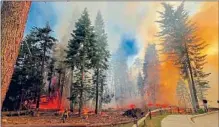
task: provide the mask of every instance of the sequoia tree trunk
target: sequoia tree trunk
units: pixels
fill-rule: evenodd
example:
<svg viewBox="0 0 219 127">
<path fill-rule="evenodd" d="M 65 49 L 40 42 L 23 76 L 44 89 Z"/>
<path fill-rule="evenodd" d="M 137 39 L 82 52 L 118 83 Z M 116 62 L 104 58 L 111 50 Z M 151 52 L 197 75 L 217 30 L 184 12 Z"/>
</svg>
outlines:
<svg viewBox="0 0 219 127">
<path fill-rule="evenodd" d="M 4 1 L 1 7 L 1 86 L 1 107 L 3 104 L 3 102 L 5 98 L 11 79 L 14 69 L 14 65 L 15 65 L 19 50 L 21 41 L 22 40 L 26 22 L 31 4 L 31 1 Z"/>
</svg>

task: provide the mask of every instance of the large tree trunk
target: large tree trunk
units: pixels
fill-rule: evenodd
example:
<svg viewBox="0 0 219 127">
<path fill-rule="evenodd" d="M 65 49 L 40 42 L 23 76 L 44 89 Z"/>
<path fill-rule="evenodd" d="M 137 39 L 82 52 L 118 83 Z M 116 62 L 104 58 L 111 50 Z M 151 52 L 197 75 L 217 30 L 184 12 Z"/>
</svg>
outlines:
<svg viewBox="0 0 219 127">
<path fill-rule="evenodd" d="M 15 65 L 19 50 L 21 40 L 22 40 L 26 22 L 31 3 L 31 1 L 4 1 L 1 10 L 1 60 L 1 68 L 2 66 L 1 78 L 2 82 L 0 83 L 2 84 L 1 89 L 1 107 L 2 105 L 4 100 L 9 86 L 14 69 L 14 65 Z"/>
</svg>

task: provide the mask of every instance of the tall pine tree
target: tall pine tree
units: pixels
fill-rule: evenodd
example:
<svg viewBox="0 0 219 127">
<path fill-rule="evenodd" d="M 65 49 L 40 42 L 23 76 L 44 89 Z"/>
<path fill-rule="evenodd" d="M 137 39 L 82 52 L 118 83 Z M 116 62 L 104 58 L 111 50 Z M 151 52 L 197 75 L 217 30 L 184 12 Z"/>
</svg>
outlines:
<svg viewBox="0 0 219 127">
<path fill-rule="evenodd" d="M 36 28 L 38 27 L 33 28 L 29 34 L 25 37 L 21 44 L 21 48 L 19 54 L 16 64 L 15 68 L 15 72 L 13 75 L 12 81 L 10 85 L 9 91 L 7 95 L 7 98 L 16 98 L 16 96 L 20 96 L 19 97 L 17 101 L 19 101 L 19 105 L 16 106 L 20 108 L 21 110 L 22 108 L 22 104 L 24 100 L 32 100 L 34 99 L 37 105 L 37 108 L 39 108 L 39 101 L 40 93 L 43 92 L 43 87 L 42 83 L 44 76 L 42 75 L 43 59 L 41 59 L 45 57 L 44 61 L 44 62 L 46 66 L 49 61 L 50 57 L 50 51 L 55 40 L 52 36 L 49 35 L 51 31 L 51 30 L 48 25 L 46 27 L 42 28 Z M 17 92 L 14 92 L 15 88 L 17 88 Z M 7 102 L 10 99 L 6 99 Z M 45 56 L 44 55 L 44 50 L 45 52 Z M 43 44 L 46 43 L 45 45 Z M 42 49 L 47 49 L 45 50 Z"/>
<path fill-rule="evenodd" d="M 105 80 L 105 70 L 107 70 L 108 66 L 108 60 L 110 56 L 110 54 L 108 50 L 107 37 L 107 36 L 104 29 L 104 22 L 101 14 L 100 11 L 99 11 L 96 18 L 94 28 L 95 34 L 96 36 L 97 48 L 95 52 L 95 57 L 92 62 L 93 62 L 94 66 L 95 75 L 96 79 L 95 78 L 96 88 L 96 104 L 95 111 L 96 115 L 98 113 L 98 109 L 99 93 L 99 83 L 100 85 L 100 97 L 101 95 L 100 100 L 102 106 L 103 92 L 103 88 Z M 102 107 L 101 105 L 100 107 Z"/>
<path fill-rule="evenodd" d="M 85 8 L 81 16 L 75 25 L 75 29 L 71 35 L 72 35 L 72 39 L 69 41 L 66 53 L 67 53 L 67 57 L 66 58 L 68 62 L 69 65 L 74 66 L 79 70 L 77 75 L 81 77 L 77 78 L 77 84 L 80 84 L 78 89 L 80 93 L 79 98 L 79 115 L 81 115 L 83 106 L 84 83 L 85 85 L 84 79 L 86 78 L 85 73 L 90 69 L 93 67 L 92 62 L 91 62 L 95 55 L 95 53 L 97 46 L 95 42 L 95 36 L 94 32 L 93 27 L 89 18 L 89 15 L 86 8 Z"/>
<path fill-rule="evenodd" d="M 37 93 L 38 93 L 36 106 L 37 110 L 39 107 L 40 97 L 42 90 L 41 92 L 42 87 L 44 87 L 45 84 L 44 79 L 45 69 L 45 65 L 48 64 L 49 60 L 51 56 L 51 54 L 52 48 L 55 43 L 56 39 L 52 36 L 51 37 L 52 30 L 50 26 L 49 27 L 49 23 L 48 22 L 44 28 L 36 28 L 35 35 L 36 33 L 36 38 L 35 38 L 36 40 L 34 41 L 37 41 L 40 48 L 40 52 L 39 56 L 40 55 L 42 59 L 41 60 L 41 82 L 40 84 L 41 86 L 38 86 L 38 90 Z"/>
<path fill-rule="evenodd" d="M 205 55 L 206 54 L 202 55 L 199 53 L 205 48 L 205 44 L 204 43 L 201 39 L 197 37 L 196 31 L 197 29 L 194 23 L 192 23 L 189 19 L 188 13 L 184 10 L 184 3 L 182 3 L 175 11 L 171 5 L 163 3 L 163 6 L 165 10 L 164 12 L 159 12 L 161 15 L 161 20 L 157 22 L 159 23 L 161 27 L 161 31 L 159 33 L 159 37 L 162 39 L 163 43 L 163 53 L 168 54 L 169 58 L 173 60 L 174 64 L 178 66 L 179 67 L 181 72 L 181 76 L 188 81 L 191 96 L 193 105 L 193 109 L 196 111 L 197 108 L 199 108 L 198 100 L 197 96 L 196 87 L 197 84 L 195 84 L 196 80 L 195 77 L 196 69 L 200 68 L 196 65 L 204 65 Z"/>
</svg>

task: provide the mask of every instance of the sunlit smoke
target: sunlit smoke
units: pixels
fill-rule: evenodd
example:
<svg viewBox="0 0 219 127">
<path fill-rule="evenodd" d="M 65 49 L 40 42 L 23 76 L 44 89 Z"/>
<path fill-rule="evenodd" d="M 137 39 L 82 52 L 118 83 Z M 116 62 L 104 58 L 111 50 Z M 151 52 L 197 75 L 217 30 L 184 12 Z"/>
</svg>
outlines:
<svg viewBox="0 0 219 127">
<path fill-rule="evenodd" d="M 218 106 L 216 102 L 216 101 L 218 98 L 219 97 L 215 95 L 218 95 L 218 2 L 204 2 L 206 3 L 202 3 L 200 10 L 190 19 L 196 23 L 198 29 L 197 34 L 209 45 L 203 52 L 207 54 L 207 63 L 204 68 L 204 71 L 209 72 L 212 74 L 208 77 L 210 87 L 211 87 L 207 93 L 207 99 L 211 100 L 210 101 L 210 105 L 214 106 Z"/>
</svg>

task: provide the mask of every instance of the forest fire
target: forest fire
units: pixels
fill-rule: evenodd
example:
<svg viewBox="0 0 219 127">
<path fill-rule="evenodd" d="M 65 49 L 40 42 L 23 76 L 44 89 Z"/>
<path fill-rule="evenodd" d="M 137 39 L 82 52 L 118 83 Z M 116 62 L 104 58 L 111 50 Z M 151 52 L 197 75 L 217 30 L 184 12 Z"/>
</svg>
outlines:
<svg viewBox="0 0 219 127">
<path fill-rule="evenodd" d="M 130 104 L 129 107 L 130 109 L 134 109 L 136 106 L 134 104 Z"/>
<path fill-rule="evenodd" d="M 40 103 L 39 110 L 55 110 L 64 111 L 64 108 L 61 102 L 61 100 L 60 95 L 58 91 L 56 91 L 52 96 L 42 95 L 41 94 Z M 31 105 L 32 108 L 35 107 L 36 104 L 34 103 L 32 104 Z"/>
<path fill-rule="evenodd" d="M 47 102 L 45 102 L 41 103 L 39 109 L 60 109 L 59 104 L 59 98 L 49 98 Z"/>
<path fill-rule="evenodd" d="M 218 8 L 215 3 L 203 2 L 191 9 L 189 2 L 184 1 L 171 3 L 167 2 L 149 2 L 146 4 L 141 4 L 137 3 L 129 9 L 128 3 L 122 3 L 126 6 L 120 8 L 114 7 L 113 17 L 111 15 L 112 11 L 107 10 L 114 3 L 106 3 L 96 16 L 96 20 L 92 22 L 96 13 L 96 9 L 94 10 L 93 4 L 83 5 L 85 3 L 67 3 L 68 5 L 73 4 L 73 6 L 66 6 L 66 10 L 77 7 L 81 11 L 72 10 L 74 14 L 71 20 L 68 15 L 72 15 L 70 11 L 62 10 L 55 4 L 47 4 L 41 8 L 31 8 L 27 21 L 25 15 L 26 29 L 19 31 L 20 27 L 24 27 L 25 23 L 18 24 L 10 19 L 17 19 L 12 12 L 21 13 L 18 8 L 26 7 L 21 5 L 13 6 L 14 2 L 3 2 L 2 6 L 4 14 L 8 14 L 12 16 L 4 16 L 3 21 L 8 23 L 4 25 L 6 32 L 2 41 L 3 45 L 11 45 L 18 42 L 21 44 L 11 49 L 20 50 L 15 54 L 9 52 L 3 54 L 5 59 L 3 63 L 7 63 L 9 56 L 13 57 L 15 63 L 11 62 L 2 67 L 7 70 L 9 64 L 14 66 L 10 72 L 11 78 L 3 87 L 2 110 L 6 120 L 5 124 L 30 124 L 32 125 L 40 123 L 49 125 L 54 124 L 74 124 L 76 123 L 86 125 L 101 126 L 106 123 L 112 125 L 136 121 L 148 115 L 152 116 L 175 114 L 188 114 L 199 113 L 204 106 L 199 103 L 205 98 L 208 102 L 215 101 L 218 87 L 217 83 L 218 75 L 218 63 L 214 61 L 218 58 L 218 22 L 215 17 L 218 15 Z M 40 16 L 32 12 L 39 11 L 43 13 L 49 5 L 54 10 L 50 16 L 45 17 L 45 15 Z M 7 38 L 13 38 L 25 32 L 25 36 L 15 42 L 6 42 Z M 33 22 L 33 17 L 40 17 L 39 22 L 43 24 L 45 19 L 51 22 L 44 25 Z M 14 28 L 17 33 L 10 34 L 11 28 Z M 127 17 L 123 12 L 130 12 Z M 104 29 L 109 27 L 113 29 L 107 30 Z M 25 8 L 29 10 L 29 5 Z M 204 108 L 208 112 L 206 105 Z M 81 12 L 84 7 L 83 14 Z M 4 50 L 8 50 L 7 46 Z"/>
<path fill-rule="evenodd" d="M 87 108 L 83 108 L 83 113 L 84 115 L 88 115 L 89 111 L 89 109 Z"/>
</svg>

